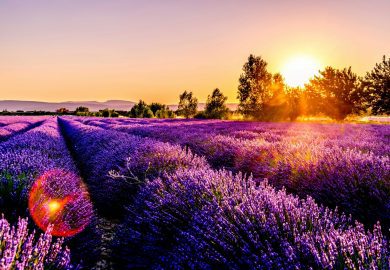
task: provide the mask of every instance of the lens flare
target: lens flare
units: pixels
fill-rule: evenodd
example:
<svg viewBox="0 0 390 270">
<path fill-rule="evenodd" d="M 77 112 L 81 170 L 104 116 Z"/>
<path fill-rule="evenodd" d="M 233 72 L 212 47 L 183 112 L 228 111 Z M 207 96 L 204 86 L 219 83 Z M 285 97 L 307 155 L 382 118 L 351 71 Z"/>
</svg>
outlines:
<svg viewBox="0 0 390 270">
<path fill-rule="evenodd" d="M 65 237 L 72 236 L 82 231 L 89 223 L 93 214 L 93 209 L 86 187 L 78 176 L 73 173 L 59 169 L 55 169 L 46 172 L 39 177 L 35 182 L 32 187 L 29 194 L 29 208 L 30 214 L 35 223 L 43 230 L 46 231 L 49 225 L 53 225 L 52 235 L 56 236 Z"/>
</svg>

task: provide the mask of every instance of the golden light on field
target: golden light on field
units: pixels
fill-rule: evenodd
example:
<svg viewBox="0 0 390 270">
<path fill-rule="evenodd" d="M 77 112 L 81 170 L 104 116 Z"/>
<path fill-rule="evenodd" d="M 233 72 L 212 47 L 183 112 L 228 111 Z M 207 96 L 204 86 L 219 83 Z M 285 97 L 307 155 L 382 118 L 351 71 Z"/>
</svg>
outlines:
<svg viewBox="0 0 390 270">
<path fill-rule="evenodd" d="M 313 58 L 309 56 L 297 56 L 288 60 L 281 70 L 281 74 L 282 74 L 287 84 L 292 87 L 299 87 L 297 86 L 303 87 L 306 82 L 316 74 L 317 74 L 321 67 L 319 63 Z"/>
</svg>

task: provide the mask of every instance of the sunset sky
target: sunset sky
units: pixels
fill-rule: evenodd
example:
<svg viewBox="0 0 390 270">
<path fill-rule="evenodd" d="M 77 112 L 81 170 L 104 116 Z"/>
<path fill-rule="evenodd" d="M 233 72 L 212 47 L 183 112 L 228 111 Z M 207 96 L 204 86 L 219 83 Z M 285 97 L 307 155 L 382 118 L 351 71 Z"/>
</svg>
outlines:
<svg viewBox="0 0 390 270">
<path fill-rule="evenodd" d="M 390 54 L 390 1 L 331 0 L 327 1 L 250 1 L 210 0 L 123 1 L 53 0 L 40 1 L 0 0 L 0 99 L 37 100 L 43 101 L 94 100 L 101 101 L 113 99 L 156 101 L 170 104 L 178 102 L 178 95 L 185 90 L 191 90 L 200 101 L 204 101 L 214 88 L 218 87 L 229 97 L 228 102 L 236 102 L 238 79 L 242 66 L 250 53 L 262 56 L 269 64 L 270 72 L 281 71 L 295 57 L 307 57 L 315 61 L 320 68 L 329 65 L 339 68 L 350 66 L 361 76 L 380 61 L 382 56 Z"/>
</svg>

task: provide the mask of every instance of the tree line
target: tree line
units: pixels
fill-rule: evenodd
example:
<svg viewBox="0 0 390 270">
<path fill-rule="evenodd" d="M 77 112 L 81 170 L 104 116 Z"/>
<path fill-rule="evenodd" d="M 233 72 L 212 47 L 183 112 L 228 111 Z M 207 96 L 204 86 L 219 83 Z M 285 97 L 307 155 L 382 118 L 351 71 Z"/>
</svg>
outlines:
<svg viewBox="0 0 390 270">
<path fill-rule="evenodd" d="M 384 56 L 381 62 L 376 64 L 374 68 L 363 77 L 357 76 L 351 68 L 337 69 L 329 66 L 322 70 L 309 81 L 303 88 L 287 86 L 279 73 L 273 74 L 267 70 L 267 62 L 260 57 L 251 54 L 243 67 L 243 72 L 240 77 L 238 90 L 239 110 L 245 117 L 258 120 L 283 120 L 288 119 L 292 121 L 302 115 L 315 115 L 322 114 L 338 120 L 344 119 L 351 114 L 369 113 L 374 115 L 385 114 L 390 114 L 390 59 Z"/>
<path fill-rule="evenodd" d="M 243 65 L 242 72 L 239 78 L 238 93 L 237 97 L 239 102 L 237 112 L 247 119 L 267 121 L 295 120 L 300 116 L 309 116 L 324 115 L 339 120 L 345 119 L 348 115 L 355 114 L 390 115 L 390 58 L 383 57 L 381 62 L 377 63 L 371 71 L 367 72 L 364 77 L 359 77 L 351 68 L 337 69 L 329 66 L 322 70 L 316 75 L 303 87 L 289 87 L 280 73 L 273 74 L 267 70 L 268 64 L 262 57 L 251 54 Z M 79 107 L 73 113 L 63 108 L 56 111 L 60 114 L 71 114 L 91 116 L 112 117 L 122 116 L 136 118 L 173 118 L 177 116 L 188 118 L 217 119 L 228 119 L 233 114 L 226 105 L 227 98 L 220 89 L 216 87 L 208 97 L 203 111 L 198 111 L 198 101 L 191 91 L 186 90 L 179 97 L 179 103 L 176 111 L 161 103 L 154 103 L 148 104 L 141 100 L 128 111 L 117 111 L 107 109 L 92 113 L 85 107 Z"/>
</svg>

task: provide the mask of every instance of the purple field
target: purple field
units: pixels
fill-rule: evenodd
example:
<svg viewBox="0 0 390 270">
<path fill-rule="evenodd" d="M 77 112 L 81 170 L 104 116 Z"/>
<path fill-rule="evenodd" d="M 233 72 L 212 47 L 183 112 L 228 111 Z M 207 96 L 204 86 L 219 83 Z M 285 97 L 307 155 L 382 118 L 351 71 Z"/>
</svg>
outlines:
<svg viewBox="0 0 390 270">
<path fill-rule="evenodd" d="M 0 221 L 0 269 L 263 269 L 390 269 L 390 125 L 370 124 L 236 122 L 232 121 L 202 120 L 65 117 L 0 117 L 0 213 L 4 214 Z"/>
</svg>

